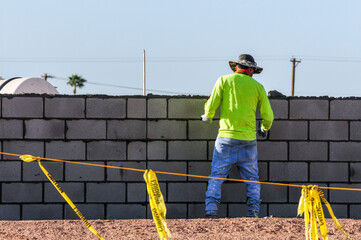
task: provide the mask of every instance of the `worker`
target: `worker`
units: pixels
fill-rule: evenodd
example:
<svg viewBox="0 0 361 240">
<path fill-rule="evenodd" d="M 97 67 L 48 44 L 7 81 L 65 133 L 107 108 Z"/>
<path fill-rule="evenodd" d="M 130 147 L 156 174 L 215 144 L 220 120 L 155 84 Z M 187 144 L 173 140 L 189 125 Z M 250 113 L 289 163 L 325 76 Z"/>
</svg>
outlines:
<svg viewBox="0 0 361 240">
<path fill-rule="evenodd" d="M 215 144 L 213 153 L 212 166 L 210 177 L 225 178 L 229 175 L 232 165 L 236 165 L 241 178 L 245 180 L 259 181 L 257 150 L 256 131 L 261 137 L 266 137 L 267 131 L 271 128 L 274 118 L 272 109 L 270 103 L 263 85 L 252 78 L 253 74 L 258 74 L 262 72 L 263 68 L 258 67 L 253 57 L 248 54 L 241 54 L 237 61 L 229 61 L 230 68 L 235 73 L 221 76 L 217 81 L 211 95 L 205 105 L 205 113 L 201 116 L 201 120 L 212 122 L 216 110 L 220 105 L 221 111 L 218 134 Z M 209 178 L 206 194 L 205 205 L 206 217 L 211 218 L 217 217 L 218 207 L 221 197 L 221 186 L 224 180 L 217 179 Z M 248 217 L 258 217 L 261 200 L 260 195 L 260 183 L 252 182 L 246 182 L 247 194 Z M 256 126 L 256 110 L 258 106 L 260 115 L 263 120 L 258 129 Z"/>
</svg>

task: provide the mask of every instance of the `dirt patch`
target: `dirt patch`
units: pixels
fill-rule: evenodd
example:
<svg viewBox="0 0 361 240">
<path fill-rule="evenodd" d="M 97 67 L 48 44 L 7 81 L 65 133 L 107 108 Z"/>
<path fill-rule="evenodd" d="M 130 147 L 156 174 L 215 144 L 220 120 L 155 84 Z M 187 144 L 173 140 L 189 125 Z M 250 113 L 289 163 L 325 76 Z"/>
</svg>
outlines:
<svg viewBox="0 0 361 240">
<path fill-rule="evenodd" d="M 188 239 L 197 240 L 210 239 L 214 240 L 237 239 L 253 240 L 264 239 L 271 240 L 287 239 L 294 240 L 305 239 L 304 232 L 304 220 L 300 218 L 262 218 L 258 219 L 250 218 L 221 218 L 217 219 L 168 219 L 167 223 L 172 235 L 173 240 L 177 239 L 181 240 Z M 74 240 L 99 239 L 90 232 L 80 220 L 51 220 L 49 221 L 0 221 L 0 240 L 54 240 L 69 239 Z M 145 219 L 138 220 L 91 220 L 89 221 L 100 234 L 103 237 L 107 240 L 130 239 L 159 239 L 153 220 Z M 342 226 L 349 235 L 351 239 L 361 239 L 361 220 L 345 219 L 339 219 Z M 341 232 L 339 231 L 331 219 L 327 219 L 328 235 L 330 240 L 345 239 Z"/>
</svg>

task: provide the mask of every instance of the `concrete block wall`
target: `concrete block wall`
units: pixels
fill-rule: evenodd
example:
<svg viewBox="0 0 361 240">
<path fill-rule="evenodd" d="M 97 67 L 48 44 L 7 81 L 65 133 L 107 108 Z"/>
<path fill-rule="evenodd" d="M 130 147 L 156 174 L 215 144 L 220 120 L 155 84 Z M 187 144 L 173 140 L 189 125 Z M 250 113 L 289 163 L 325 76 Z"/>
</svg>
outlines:
<svg viewBox="0 0 361 240">
<path fill-rule="evenodd" d="M 3 95 L 0 99 L 0 150 L 5 152 L 123 167 L 209 176 L 214 142 L 217 135 L 219 111 L 213 124 L 202 123 L 199 119 L 206 101 L 206 96 L 73 96 L 55 96 L 38 95 L 10 96 Z M 258 140 L 260 181 L 288 183 L 303 185 L 316 184 L 320 186 L 361 188 L 361 99 L 355 98 L 340 99 L 332 98 L 281 98 L 271 100 L 275 116 L 275 122 L 267 138 Z M 114 219 L 151 218 L 147 197 L 146 186 L 141 172 L 54 162 L 43 161 L 44 166 L 88 219 Z M 44 175 L 36 162 L 26 163 L 13 156 L 1 155 L 0 166 L 0 220 L 61 219 L 76 219 L 77 217 Z M 166 202 L 169 218 L 196 218 L 204 216 L 204 202 L 207 179 L 158 174 L 159 183 Z M 266 185 L 262 185 L 262 197 L 261 216 L 296 217 L 301 188 Z M 245 184 L 237 182 L 228 181 L 223 184 L 219 217 L 241 217 L 247 214 Z M 361 197 L 360 192 L 332 190 L 324 190 L 325 194 L 338 218 L 361 218 Z M 233 168 L 229 178 L 239 178 L 237 170 Z"/>
</svg>

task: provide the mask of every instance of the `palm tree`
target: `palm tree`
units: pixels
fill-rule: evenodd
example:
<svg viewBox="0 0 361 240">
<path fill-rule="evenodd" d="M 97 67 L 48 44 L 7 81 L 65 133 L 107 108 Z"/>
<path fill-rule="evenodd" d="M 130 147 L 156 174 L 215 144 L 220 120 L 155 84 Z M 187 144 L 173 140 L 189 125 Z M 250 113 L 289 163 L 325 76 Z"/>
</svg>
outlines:
<svg viewBox="0 0 361 240">
<path fill-rule="evenodd" d="M 74 96 L 76 93 L 76 88 L 79 87 L 77 88 L 81 88 L 85 85 L 84 84 L 87 80 L 83 78 L 79 75 L 74 74 L 70 77 L 68 77 L 69 79 L 70 80 L 66 83 L 74 88 L 73 90 Z"/>
</svg>

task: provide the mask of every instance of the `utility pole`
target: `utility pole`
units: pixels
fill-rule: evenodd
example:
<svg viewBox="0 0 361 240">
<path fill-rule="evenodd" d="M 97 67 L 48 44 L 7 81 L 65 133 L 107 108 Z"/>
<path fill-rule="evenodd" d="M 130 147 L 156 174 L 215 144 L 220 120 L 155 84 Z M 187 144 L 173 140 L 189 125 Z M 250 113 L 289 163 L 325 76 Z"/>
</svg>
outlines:
<svg viewBox="0 0 361 240">
<path fill-rule="evenodd" d="M 143 96 L 146 96 L 146 67 L 145 63 L 146 59 L 145 56 L 146 58 L 145 53 L 145 49 L 143 49 Z"/>
<path fill-rule="evenodd" d="M 43 73 L 45 74 L 40 77 L 44 78 L 44 79 L 46 82 L 48 78 L 53 78 L 55 77 L 47 74 L 47 73 Z"/>
<path fill-rule="evenodd" d="M 296 60 L 296 58 L 291 58 L 290 62 L 292 62 L 292 81 L 291 92 L 291 96 L 294 96 L 295 80 L 295 70 L 297 66 L 301 61 L 302 60 Z"/>
</svg>

